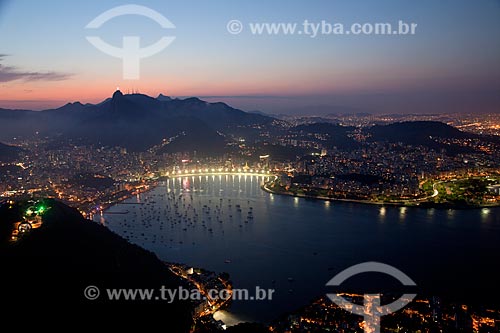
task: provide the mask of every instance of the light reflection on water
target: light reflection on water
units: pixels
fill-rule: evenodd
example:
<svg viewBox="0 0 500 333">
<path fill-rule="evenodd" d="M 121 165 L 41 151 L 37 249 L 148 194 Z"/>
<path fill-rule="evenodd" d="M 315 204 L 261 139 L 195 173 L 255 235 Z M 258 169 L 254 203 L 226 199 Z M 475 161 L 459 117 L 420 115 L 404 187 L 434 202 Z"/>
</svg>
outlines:
<svg viewBox="0 0 500 333">
<path fill-rule="evenodd" d="M 499 260 L 496 253 L 500 253 L 500 223 L 498 209 L 474 210 L 449 210 L 396 207 L 385 207 L 329 201 L 321 201 L 270 194 L 260 190 L 264 177 L 234 175 L 217 176 L 194 176 L 168 180 L 165 185 L 125 201 L 138 204 L 113 206 L 107 212 L 123 212 L 125 206 L 128 214 L 103 214 L 106 226 L 135 243 L 156 253 L 162 260 L 185 263 L 217 272 L 229 272 L 235 288 L 253 288 L 277 289 L 272 302 L 253 302 L 235 301 L 224 315 L 263 321 L 270 320 L 306 304 L 312 299 L 327 292 L 325 285 L 336 273 L 352 265 L 367 261 L 379 261 L 398 267 L 420 284 L 434 283 L 433 276 L 440 276 L 444 282 L 448 278 L 458 285 L 488 283 L 488 279 L 495 279 L 499 277 L 487 269 Z M 469 276 L 462 270 L 464 263 L 473 263 L 474 269 Z M 96 222 L 102 217 L 95 216 Z"/>
</svg>

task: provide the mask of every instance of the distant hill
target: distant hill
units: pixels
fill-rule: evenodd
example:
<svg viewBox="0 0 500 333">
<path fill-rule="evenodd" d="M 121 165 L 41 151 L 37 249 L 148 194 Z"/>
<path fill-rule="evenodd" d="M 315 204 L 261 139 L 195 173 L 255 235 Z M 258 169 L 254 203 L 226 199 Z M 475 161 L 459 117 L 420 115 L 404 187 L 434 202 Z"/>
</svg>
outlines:
<svg viewBox="0 0 500 333">
<path fill-rule="evenodd" d="M 112 97 L 98 104 L 69 103 L 60 108 L 36 112 L 30 111 L 0 110 L 0 139 L 33 135 L 36 131 L 41 135 L 66 139 L 82 140 L 88 143 L 105 146 L 118 146 L 125 147 L 132 151 L 143 151 L 161 143 L 165 139 L 177 137 L 181 140 L 164 150 L 170 152 L 195 151 L 216 154 L 224 150 L 226 140 L 229 140 L 243 128 L 253 131 L 255 126 L 264 126 L 270 124 L 275 119 L 264 115 L 247 113 L 222 103 L 208 103 L 197 98 L 175 99 L 162 95 L 155 98 L 141 94 L 131 94 L 125 95 L 117 90 Z"/>
<path fill-rule="evenodd" d="M 437 150 L 445 149 L 449 153 L 453 154 L 458 153 L 465 153 L 473 151 L 468 148 L 457 146 L 444 145 L 436 142 L 435 138 L 457 139 L 478 138 L 478 136 L 474 134 L 463 132 L 455 128 L 444 123 L 433 121 L 415 121 L 413 122 L 402 122 L 385 125 L 376 125 L 366 130 L 371 136 L 370 141 L 383 141 L 395 143 L 398 142 L 411 145 L 419 145 L 428 147 Z"/>
<path fill-rule="evenodd" d="M 327 123 L 313 123 L 315 124 L 300 125 L 291 129 L 291 132 L 298 133 L 300 134 L 302 138 L 320 142 L 325 146 L 329 148 L 335 147 L 342 150 L 347 149 L 352 149 L 358 147 L 360 144 L 348 136 L 355 128 L 347 126 L 341 126 L 337 124 Z M 318 138 L 316 134 L 323 135 L 324 138 Z"/>
<path fill-rule="evenodd" d="M 416 142 L 428 141 L 429 137 L 456 138 L 465 138 L 472 137 L 474 134 L 463 132 L 453 127 L 441 122 L 431 121 L 414 121 L 412 122 L 400 122 L 387 125 L 377 125 L 372 127 L 369 131 L 375 140 L 385 140 L 393 142 L 396 141 L 406 141 L 413 140 Z"/>
<path fill-rule="evenodd" d="M 157 154 L 183 152 L 191 153 L 195 152 L 200 156 L 220 156 L 235 149 L 242 138 L 248 146 L 254 146 L 259 154 L 271 149 L 280 159 L 293 158 L 302 152 L 292 147 L 287 151 L 283 148 L 271 146 L 266 147 L 267 143 L 275 144 L 271 139 L 282 136 L 315 142 L 329 149 L 349 150 L 359 148 L 361 143 L 353 139 L 351 134 L 356 128 L 337 125 L 336 120 L 319 117 L 304 117 L 300 119 L 287 118 L 292 123 L 301 124 L 292 128 L 289 122 L 280 121 L 261 113 L 249 113 L 234 108 L 224 103 L 209 103 L 195 97 L 182 99 L 165 96 L 161 94 L 156 98 L 141 94 L 124 94 L 117 90 L 112 96 L 97 104 L 69 103 L 59 108 L 42 111 L 12 110 L 0 109 L 0 140 L 31 136 L 48 137 L 54 146 L 71 143 L 86 144 L 97 146 L 117 146 L 124 147 L 133 152 L 142 151 L 155 147 Z M 375 126 L 363 130 L 368 137 L 367 141 L 392 142 L 399 142 L 410 145 L 422 145 L 438 151 L 445 150 L 448 154 L 468 153 L 472 152 L 471 148 L 438 143 L 437 138 L 461 139 L 466 138 L 479 138 L 486 141 L 499 143 L 500 139 L 467 133 L 441 122 L 431 121 L 414 121 Z M 2 154 L 0 146 L 0 159 Z"/>
<path fill-rule="evenodd" d="M 198 156 L 221 155 L 226 151 L 225 146 L 226 142 L 226 138 L 217 132 L 215 131 L 207 131 L 205 123 L 194 121 L 189 124 L 188 129 L 181 131 L 179 136 L 171 143 L 160 148 L 157 152 L 159 154 L 167 153 L 184 152 L 186 151 L 191 152 L 196 152 Z"/>
<path fill-rule="evenodd" d="M 4 318 L 17 318 L 20 312 L 25 312 L 33 322 L 57 322 L 59 318 L 69 319 L 76 323 L 89 321 L 120 326 L 139 323 L 144 328 L 163 327 L 170 332 L 188 332 L 191 324 L 191 303 L 175 301 L 171 304 L 164 301 L 106 301 L 106 288 L 168 288 L 177 289 L 185 283 L 171 273 L 166 266 L 154 254 L 128 242 L 106 228 L 84 218 L 75 210 L 55 201 L 50 201 L 45 204 L 50 207 L 44 217 L 44 223 L 41 228 L 32 230 L 24 238 L 13 244 L 6 243 L 12 227 L 12 223 L 19 219 L 20 207 L 9 208 L 5 205 L 0 207 L 0 265 L 2 272 L 0 287 L 0 303 Z M 91 285 L 99 287 L 101 291 L 101 297 L 94 301 L 86 300 L 83 293 L 86 287 Z"/>
</svg>

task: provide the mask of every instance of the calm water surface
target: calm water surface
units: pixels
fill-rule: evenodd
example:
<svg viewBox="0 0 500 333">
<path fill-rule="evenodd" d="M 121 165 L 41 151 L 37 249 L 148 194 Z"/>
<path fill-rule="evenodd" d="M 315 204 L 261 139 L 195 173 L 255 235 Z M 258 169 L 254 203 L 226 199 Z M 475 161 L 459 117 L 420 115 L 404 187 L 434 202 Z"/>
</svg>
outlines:
<svg viewBox="0 0 500 333">
<path fill-rule="evenodd" d="M 172 179 L 151 191 L 112 207 L 103 216 L 94 218 L 130 241 L 156 253 L 163 261 L 180 262 L 218 272 L 229 272 L 235 288 L 247 288 L 252 291 L 257 286 L 276 290 L 272 301 L 234 301 L 228 312 L 222 313 L 223 319 L 270 321 L 285 312 L 295 310 L 328 291 L 325 285 L 335 274 L 352 265 L 368 261 L 380 261 L 399 268 L 412 278 L 421 288 L 420 292 L 455 296 L 460 299 L 490 302 L 500 295 L 497 283 L 500 279 L 498 268 L 500 261 L 500 209 L 452 210 L 403 208 L 391 207 L 384 208 L 368 205 L 319 201 L 268 194 L 259 188 L 265 177 L 228 175 L 224 176 L 207 176 Z"/>
</svg>

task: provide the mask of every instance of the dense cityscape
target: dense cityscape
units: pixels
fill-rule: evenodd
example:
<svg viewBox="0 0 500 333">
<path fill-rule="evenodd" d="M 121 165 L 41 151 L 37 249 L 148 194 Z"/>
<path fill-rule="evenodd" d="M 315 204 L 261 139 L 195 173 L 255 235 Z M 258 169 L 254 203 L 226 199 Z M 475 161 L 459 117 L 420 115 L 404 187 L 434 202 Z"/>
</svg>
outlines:
<svg viewBox="0 0 500 333">
<path fill-rule="evenodd" d="M 232 141 L 227 144 L 232 150 L 221 155 L 197 157 L 196 152 L 159 153 L 154 147 L 144 152 L 129 151 L 123 147 L 100 147 L 67 143 L 57 144 L 57 140 L 37 137 L 11 140 L 22 152 L 10 161 L 1 163 L 1 179 L 0 190 L 2 198 L 18 197 L 23 195 L 56 198 L 78 208 L 85 214 L 91 214 L 112 203 L 146 189 L 160 179 L 186 174 L 235 173 L 271 173 L 280 177 L 270 187 L 272 191 L 334 199 L 357 200 L 366 202 L 420 204 L 430 199 L 434 202 L 458 202 L 479 206 L 494 205 L 498 203 L 500 152 L 498 141 L 486 141 L 479 139 L 454 139 L 453 143 L 436 135 L 434 142 L 461 147 L 468 147 L 467 151 L 449 154 L 445 149 L 434 149 L 425 144 L 418 145 L 400 142 L 368 141 L 369 134 L 365 131 L 365 117 L 349 116 L 352 126 L 357 118 L 356 124 L 347 135 L 353 137 L 354 147 L 348 149 L 332 146 L 329 133 L 306 132 L 307 128 L 299 131 L 293 129 L 284 134 L 270 136 L 265 130 L 259 133 L 268 137 L 251 142 L 242 137 L 235 138 L 236 149 Z M 471 125 L 465 128 L 473 134 L 483 134 L 486 128 L 478 125 L 478 119 L 476 115 L 472 119 L 462 118 L 459 123 Z M 500 130 L 490 115 L 485 115 L 483 122 L 488 124 L 488 134 L 498 137 Z M 466 191 L 455 191 L 453 181 L 470 180 Z M 446 184 L 440 186 L 439 196 L 433 195 L 437 182 Z M 372 122 L 366 126 L 372 126 L 376 119 L 388 119 L 385 117 L 371 117 Z"/>
<path fill-rule="evenodd" d="M 500 311 L 496 309 L 491 309 L 484 307 L 473 307 L 463 304 L 451 302 L 438 297 L 419 297 L 413 302 L 400 312 L 395 313 L 381 319 L 381 331 L 386 332 L 487 332 L 499 332 L 500 318 Z M 364 332 L 363 318 L 344 311 L 334 304 L 326 297 L 322 297 L 300 311 L 290 315 L 270 327 L 271 332 L 323 332 L 330 330 L 337 332 Z M 362 304 L 364 295 L 348 294 L 339 294 L 356 304 Z M 391 297 L 385 296 L 387 302 Z M 331 323 L 337 323 L 332 327 Z"/>
</svg>

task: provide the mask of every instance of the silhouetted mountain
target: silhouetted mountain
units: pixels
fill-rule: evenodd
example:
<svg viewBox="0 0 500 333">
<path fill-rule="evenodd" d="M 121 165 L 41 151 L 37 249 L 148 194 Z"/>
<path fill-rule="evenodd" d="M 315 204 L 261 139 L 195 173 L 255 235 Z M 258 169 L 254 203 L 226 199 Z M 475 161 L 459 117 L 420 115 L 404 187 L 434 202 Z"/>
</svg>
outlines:
<svg viewBox="0 0 500 333">
<path fill-rule="evenodd" d="M 73 103 L 69 103 L 59 108 L 51 110 L 54 111 L 66 111 L 75 112 L 84 110 L 88 105 L 83 105 L 83 104 L 79 102 L 75 102 Z"/>
<path fill-rule="evenodd" d="M 469 133 L 463 132 L 453 127 L 443 123 L 434 121 L 414 121 L 412 122 L 402 122 L 385 125 L 377 125 L 372 127 L 369 131 L 376 140 L 401 141 L 409 140 L 410 139 L 420 141 L 427 139 L 430 137 L 455 138 L 466 138 L 475 136 Z"/>
<path fill-rule="evenodd" d="M 233 108 L 222 102 L 214 103 L 208 103 L 197 98 L 189 98 L 187 99 L 175 99 L 168 103 L 165 103 L 166 111 L 172 115 L 181 115 L 196 118 L 205 122 L 215 129 L 220 130 L 228 130 L 235 126 L 240 126 L 256 124 L 267 124 L 273 121 L 271 117 L 262 115 L 249 113 Z"/>
<path fill-rule="evenodd" d="M 172 99 L 168 96 L 162 95 L 164 94 L 159 94 L 159 97 L 158 95 L 157 100 L 162 101 L 171 101 Z"/>
<path fill-rule="evenodd" d="M 14 137 L 31 137 L 35 135 L 52 138 L 56 143 L 67 142 L 76 142 L 104 146 L 120 146 L 132 151 L 144 151 L 156 146 L 158 153 L 191 152 L 195 151 L 200 155 L 221 155 L 240 138 L 244 138 L 247 144 L 266 149 L 262 134 L 270 137 L 291 134 L 297 138 L 321 143 L 324 147 L 345 150 L 357 148 L 361 144 L 350 137 L 355 128 L 340 126 L 332 120 L 312 117 L 304 118 L 304 122 L 321 121 L 294 127 L 283 126 L 274 118 L 261 114 L 243 112 L 224 103 L 209 103 L 198 98 L 173 99 L 161 94 L 156 98 L 141 94 L 124 94 L 117 90 L 113 96 L 98 104 L 68 103 L 60 108 L 37 112 L 22 110 L 10 110 L 0 109 L 0 140 L 10 140 Z M 471 152 L 470 148 L 436 142 L 437 138 L 459 139 L 466 138 L 479 138 L 483 140 L 499 142 L 497 138 L 489 138 L 466 133 L 440 122 L 416 121 L 374 126 L 364 130 L 369 136 L 368 141 L 400 142 L 411 145 L 422 145 L 437 150 L 445 149 L 450 154 Z M 281 155 L 294 157 L 300 151 L 292 149 Z"/>
<path fill-rule="evenodd" d="M 337 124 L 327 123 L 313 123 L 315 124 L 300 125 L 291 129 L 292 132 L 299 133 L 302 138 L 307 138 L 310 140 L 320 142 L 325 146 L 329 148 L 335 147 L 338 149 L 352 149 L 358 147 L 360 144 L 348 136 L 355 128 L 347 126 L 341 126 Z M 318 137 L 319 133 L 322 137 Z"/>
<path fill-rule="evenodd" d="M 10 162 L 15 160 L 23 150 L 17 147 L 7 145 L 0 143 L 0 162 Z"/>
<path fill-rule="evenodd" d="M 253 130 L 254 125 L 264 125 L 272 123 L 273 118 L 261 115 L 247 113 L 233 108 L 223 103 L 209 103 L 194 97 L 185 99 L 172 99 L 163 95 L 154 98 L 141 94 L 123 95 L 120 91 L 116 91 L 111 98 L 95 105 L 90 104 L 70 103 L 60 108 L 37 112 L 27 111 L 0 110 L 0 140 L 17 136 L 33 136 L 37 131 L 40 135 L 49 136 L 59 135 L 63 139 L 80 139 L 88 143 L 105 146 L 120 146 L 137 151 L 142 151 L 159 144 L 165 139 L 173 138 L 171 146 L 164 150 L 171 152 L 196 150 L 208 154 L 220 153 L 224 150 L 225 142 L 245 128 Z"/>
<path fill-rule="evenodd" d="M 436 142 L 436 138 L 457 139 L 478 138 L 479 136 L 469 133 L 463 132 L 451 126 L 440 122 L 430 121 L 417 121 L 413 122 L 402 122 L 386 125 L 375 125 L 366 131 L 371 135 L 370 141 L 385 141 L 394 143 L 399 142 L 411 145 L 420 145 L 439 150 L 444 149 L 451 154 L 470 152 L 471 149 L 454 145 L 447 145 Z"/>
<path fill-rule="evenodd" d="M 13 223 L 19 220 L 21 212 L 24 208 L 17 205 L 11 209 L 6 205 L 0 207 L 0 266 L 2 270 L 0 289 L 0 299 L 3 315 L 13 318 L 22 311 L 29 309 L 30 320 L 53 323 L 58 318 L 71 319 L 76 323 L 90 320 L 94 323 L 112 323 L 118 325 L 140 323 L 142 327 L 163 327 L 172 332 L 188 332 L 191 324 L 191 304 L 176 300 L 172 303 L 157 300 L 145 301 L 109 300 L 106 288 L 137 288 L 158 290 L 162 287 L 176 289 L 181 286 L 185 287 L 184 282 L 172 273 L 154 254 L 128 242 L 106 228 L 84 218 L 74 209 L 51 200 L 44 203 L 49 209 L 43 217 L 43 224 L 40 228 L 32 230 L 15 243 L 11 244 L 5 241 L 8 237 Z M 96 286 L 101 290 L 100 297 L 95 300 L 87 300 L 84 295 L 84 291 L 87 286 Z"/>
<path fill-rule="evenodd" d="M 225 137 L 214 131 L 207 131 L 205 123 L 198 121 L 191 121 L 187 130 L 181 132 L 173 142 L 160 148 L 157 153 L 159 154 L 166 153 L 173 153 L 183 151 L 195 152 L 196 150 L 197 155 L 205 156 L 212 155 L 220 155 L 224 153 L 226 140 Z"/>
</svg>

